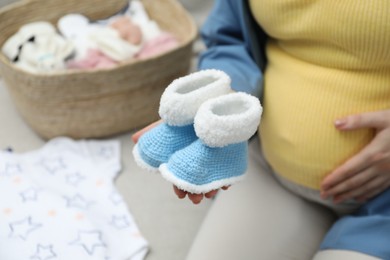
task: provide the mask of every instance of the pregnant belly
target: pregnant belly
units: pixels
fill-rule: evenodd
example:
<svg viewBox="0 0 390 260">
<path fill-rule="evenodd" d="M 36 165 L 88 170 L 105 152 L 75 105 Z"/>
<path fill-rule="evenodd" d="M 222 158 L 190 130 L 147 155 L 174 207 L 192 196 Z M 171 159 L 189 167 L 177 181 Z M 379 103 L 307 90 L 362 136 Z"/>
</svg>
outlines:
<svg viewBox="0 0 390 260">
<path fill-rule="evenodd" d="M 335 119 L 352 114 L 390 109 L 390 72 L 372 72 L 372 74 L 353 71 L 341 71 L 296 61 L 291 57 L 284 57 L 282 62 L 274 62 L 283 54 L 270 51 L 268 67 L 265 76 L 264 110 L 259 132 L 265 156 L 272 168 L 279 174 L 290 180 L 311 188 L 318 189 L 322 179 L 333 170 L 359 151 L 372 140 L 375 132 L 371 129 L 366 129 L 344 132 L 335 129 L 333 123 Z"/>
<path fill-rule="evenodd" d="M 318 189 L 322 179 L 333 170 L 359 151 L 372 140 L 374 134 L 373 130 L 367 129 L 355 131 L 343 132 L 336 130 L 333 125 L 334 119 L 338 117 L 337 112 L 333 111 L 329 107 L 320 105 L 323 101 L 316 103 L 311 100 L 307 100 L 292 104 L 295 108 L 291 109 L 287 102 L 282 104 L 276 102 L 265 106 L 264 113 L 260 129 L 260 135 L 265 156 L 270 164 L 277 173 L 292 181 L 296 182 L 314 189 Z"/>
</svg>

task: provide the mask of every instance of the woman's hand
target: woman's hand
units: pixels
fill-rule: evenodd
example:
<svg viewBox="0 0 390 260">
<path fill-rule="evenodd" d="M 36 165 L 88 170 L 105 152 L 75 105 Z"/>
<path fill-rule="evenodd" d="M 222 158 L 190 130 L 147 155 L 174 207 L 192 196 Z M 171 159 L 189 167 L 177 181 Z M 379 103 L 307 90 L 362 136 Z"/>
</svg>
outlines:
<svg viewBox="0 0 390 260">
<path fill-rule="evenodd" d="M 209 199 L 213 198 L 218 192 L 218 190 L 213 190 L 207 193 L 203 194 L 197 194 L 189 193 L 185 191 L 181 190 L 176 186 L 175 185 L 173 186 L 175 194 L 179 197 L 178 198 L 182 199 L 186 197 L 187 194 L 188 196 L 188 198 L 195 204 L 199 204 L 203 199 L 205 197 Z M 229 187 L 230 186 L 226 186 L 222 187 L 223 190 L 227 190 Z"/>
<path fill-rule="evenodd" d="M 335 127 L 342 131 L 347 131 L 365 128 L 372 128 L 376 130 L 374 139 L 364 148 L 357 154 L 336 169 L 324 179 L 321 185 L 321 195 L 324 199 L 332 196 L 335 203 L 340 203 L 349 199 L 355 199 L 361 203 L 379 194 L 390 186 L 390 109 L 382 111 L 359 114 L 346 117 L 335 121 Z"/>
<path fill-rule="evenodd" d="M 214 197 L 218 192 L 218 190 L 214 190 L 204 194 L 194 194 L 181 190 L 175 186 L 174 187 L 174 191 L 177 196 L 181 199 L 185 198 L 188 193 L 188 198 L 195 204 L 199 204 L 202 200 L 204 197 L 209 198 L 209 199 Z M 162 121 L 161 119 L 147 126 L 133 134 L 131 138 L 134 143 L 137 143 L 140 137 L 146 132 L 160 124 Z M 230 187 L 226 186 L 225 186 L 221 189 L 226 190 Z"/>
</svg>

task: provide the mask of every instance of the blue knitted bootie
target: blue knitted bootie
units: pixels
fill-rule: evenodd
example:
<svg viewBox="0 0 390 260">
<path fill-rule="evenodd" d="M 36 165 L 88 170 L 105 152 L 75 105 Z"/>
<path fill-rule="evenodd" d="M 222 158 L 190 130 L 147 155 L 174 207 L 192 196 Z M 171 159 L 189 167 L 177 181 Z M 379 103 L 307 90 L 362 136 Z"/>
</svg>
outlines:
<svg viewBox="0 0 390 260">
<path fill-rule="evenodd" d="M 248 140 L 257 130 L 262 112 L 262 108 L 258 99 L 250 95 L 243 93 L 234 93 L 214 98 L 202 104 L 197 113 L 194 120 L 195 133 L 200 138 L 184 149 L 178 151 L 172 155 L 167 163 L 161 164 L 160 169 L 163 177 L 175 185 L 180 189 L 192 193 L 205 193 L 226 186 L 231 185 L 242 179 L 247 168 L 248 146 Z"/>
<path fill-rule="evenodd" d="M 140 167 L 150 171 L 158 171 L 159 166 L 163 163 L 166 163 L 173 153 L 189 145 L 197 139 L 193 124 L 195 115 L 201 104 L 209 99 L 226 94 L 232 91 L 230 87 L 230 79 L 228 75 L 221 71 L 215 70 L 205 70 L 196 72 L 175 80 L 168 86 L 161 97 L 159 111 L 160 116 L 163 121 L 163 123 L 142 135 L 133 150 L 133 155 L 136 162 Z"/>
<path fill-rule="evenodd" d="M 140 167 L 150 171 L 158 171 L 160 164 L 167 162 L 171 155 L 175 152 L 189 145 L 197 139 L 193 125 L 189 125 L 180 127 L 175 126 L 171 126 L 165 123 L 162 123 L 144 134 L 134 148 L 133 151 L 134 158 L 136 162 Z"/>
</svg>

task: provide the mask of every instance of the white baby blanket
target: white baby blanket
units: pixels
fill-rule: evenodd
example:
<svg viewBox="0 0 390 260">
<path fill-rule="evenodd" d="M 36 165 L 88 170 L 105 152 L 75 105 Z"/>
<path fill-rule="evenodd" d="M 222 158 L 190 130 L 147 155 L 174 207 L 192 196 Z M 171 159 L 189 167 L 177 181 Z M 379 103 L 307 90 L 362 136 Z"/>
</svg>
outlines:
<svg viewBox="0 0 390 260">
<path fill-rule="evenodd" d="M 120 144 L 116 141 L 75 141 L 65 138 L 58 138 L 52 140 L 39 150 L 23 154 L 14 154 L 0 150 L 0 259 L 13 260 L 47 260 L 51 259 L 78 260 L 98 259 L 107 260 L 140 260 L 144 258 L 148 250 L 147 242 L 140 233 L 121 196 L 116 190 L 113 181 L 121 169 L 120 158 Z"/>
</svg>

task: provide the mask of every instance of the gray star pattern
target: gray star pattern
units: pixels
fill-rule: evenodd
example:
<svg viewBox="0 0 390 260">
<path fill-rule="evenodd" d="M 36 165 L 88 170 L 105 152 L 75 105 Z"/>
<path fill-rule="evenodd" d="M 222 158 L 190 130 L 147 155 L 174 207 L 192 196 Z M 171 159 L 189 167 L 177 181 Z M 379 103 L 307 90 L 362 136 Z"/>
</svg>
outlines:
<svg viewBox="0 0 390 260">
<path fill-rule="evenodd" d="M 108 159 L 112 158 L 114 154 L 114 148 L 110 146 L 104 146 L 106 147 L 101 147 L 99 151 L 98 152 L 98 156 L 99 156 L 103 158 Z"/>
<path fill-rule="evenodd" d="M 117 216 L 113 215 L 110 224 L 116 228 L 119 229 L 124 229 L 130 227 L 130 223 L 127 216 L 123 215 L 124 216 Z"/>
<path fill-rule="evenodd" d="M 21 174 L 22 172 L 22 168 L 20 164 L 16 163 L 6 163 L 6 164 L 3 171 L 0 172 L 0 175 L 10 176 L 12 175 Z"/>
<path fill-rule="evenodd" d="M 79 194 L 77 194 L 72 197 L 65 197 L 66 203 L 67 203 L 67 207 L 72 208 L 86 209 L 91 205 L 93 204 L 93 201 L 89 201 L 87 200 Z"/>
<path fill-rule="evenodd" d="M 39 260 L 47 260 L 52 259 L 57 257 L 57 256 L 53 250 L 53 246 L 51 245 L 44 246 L 40 244 L 38 244 L 34 255 L 30 257 L 30 259 Z"/>
<path fill-rule="evenodd" d="M 89 255 L 93 255 L 95 253 L 95 249 L 99 247 L 106 247 L 102 239 L 102 235 L 101 231 L 95 230 L 91 230 L 93 231 L 80 231 L 78 232 L 78 236 L 76 240 L 70 243 L 70 245 L 81 246 Z"/>
<path fill-rule="evenodd" d="M 42 226 L 42 224 L 37 223 L 33 223 L 31 217 L 28 217 L 22 220 L 9 223 L 9 226 L 11 231 L 9 236 L 12 237 L 17 237 L 23 239 L 21 240 L 26 240 L 30 233 L 31 233 Z"/>
<path fill-rule="evenodd" d="M 37 201 L 38 193 L 40 191 L 32 187 L 31 187 L 27 189 L 20 193 L 19 193 L 22 198 L 23 202 L 32 201 Z"/>
<path fill-rule="evenodd" d="M 54 158 L 48 159 L 50 158 L 44 158 L 41 162 L 42 167 L 48 172 L 53 175 L 57 173 L 59 171 L 66 169 L 66 166 L 62 159 L 63 158 Z"/>
</svg>

